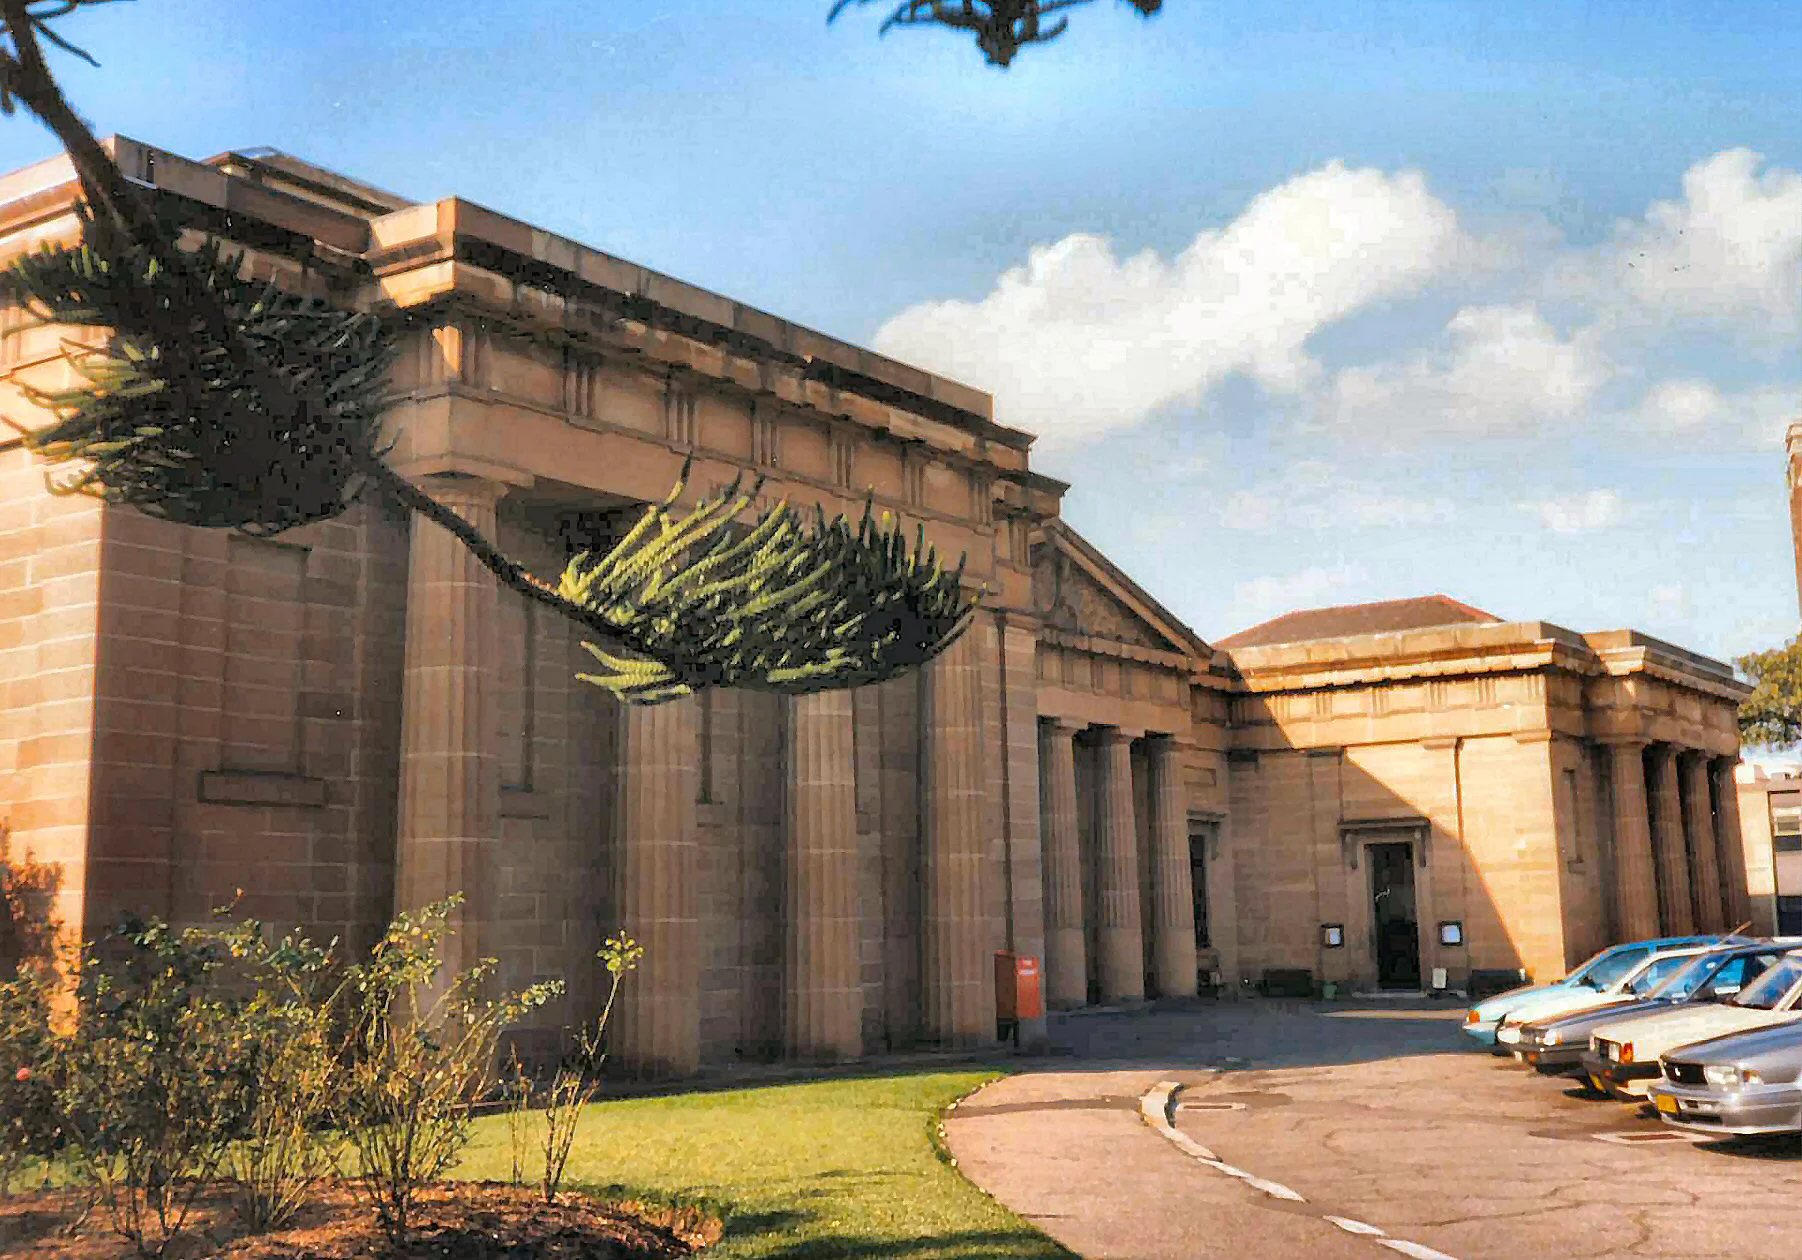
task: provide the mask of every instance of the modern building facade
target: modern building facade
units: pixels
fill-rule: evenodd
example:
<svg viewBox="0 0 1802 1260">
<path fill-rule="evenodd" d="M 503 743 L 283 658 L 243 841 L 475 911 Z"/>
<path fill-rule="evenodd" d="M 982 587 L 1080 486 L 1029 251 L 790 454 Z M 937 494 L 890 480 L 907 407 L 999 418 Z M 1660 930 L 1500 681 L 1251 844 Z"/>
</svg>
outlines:
<svg viewBox="0 0 1802 1260">
<path fill-rule="evenodd" d="M 622 925 L 647 947 L 611 1030 L 614 1063 L 661 1076 L 740 1059 L 846 1059 L 897 1047 L 977 1045 L 996 1038 L 995 953 L 1040 957 L 1053 1007 L 1183 996 L 1290 968 L 1353 984 L 1461 984 L 1473 968 L 1556 972 L 1606 938 L 1720 926 L 1740 918 L 1745 892 L 1731 775 L 1739 685 L 1727 667 L 1625 630 L 1582 635 L 1540 622 L 1507 622 L 1440 598 L 1340 609 L 1207 644 L 1061 519 L 1063 484 L 1032 470 L 1030 433 L 995 423 L 989 397 L 454 198 L 419 205 L 276 153 L 233 153 L 201 163 L 118 138 L 119 164 L 195 228 L 245 245 L 253 273 L 389 317 L 399 330 L 393 464 L 543 574 L 612 539 L 693 460 L 691 500 L 749 471 L 766 476 L 766 498 L 855 512 L 867 491 L 987 588 L 975 627 L 917 677 L 799 700 L 724 690 L 652 708 L 626 708 L 574 677 L 588 662 L 573 627 L 505 593 L 444 531 L 375 505 L 268 540 L 210 533 L 44 490 L 44 472 L 16 440 L 0 439 L 0 810 L 18 846 L 60 867 L 59 913 L 70 931 L 93 934 L 126 906 L 193 921 L 236 895 L 244 912 L 365 943 L 394 910 L 464 893 L 452 963 L 495 955 L 509 985 L 561 974 L 571 993 L 528 1032 L 547 1043 L 597 1004 L 596 946 Z M 0 250 L 73 238 L 75 185 L 55 160 L 0 178 Z M 53 329 L 0 342 L 4 379 L 45 383 L 66 372 Z M 33 422 L 10 383 L 0 413 Z"/>
<path fill-rule="evenodd" d="M 1794 765 L 1774 772 L 1750 763 L 1739 766 L 1737 774 L 1750 899 L 1758 930 L 1785 935 L 1802 935 L 1802 776 Z"/>
</svg>

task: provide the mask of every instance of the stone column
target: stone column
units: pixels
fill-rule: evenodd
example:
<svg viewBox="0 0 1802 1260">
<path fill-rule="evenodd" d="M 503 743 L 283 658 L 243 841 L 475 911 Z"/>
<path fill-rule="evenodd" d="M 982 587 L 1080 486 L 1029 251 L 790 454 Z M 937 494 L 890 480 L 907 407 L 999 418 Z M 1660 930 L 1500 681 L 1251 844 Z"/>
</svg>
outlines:
<svg viewBox="0 0 1802 1260">
<path fill-rule="evenodd" d="M 993 946 L 984 917 L 983 868 L 981 706 L 978 635 L 972 629 L 921 670 L 922 801 L 922 996 L 924 1037 L 945 1046 L 965 1046 L 994 1041 Z"/>
<path fill-rule="evenodd" d="M 1180 747 L 1173 736 L 1155 736 L 1150 742 L 1151 837 L 1154 971 L 1159 997 L 1196 996 L 1198 986 L 1193 886 L 1187 804 Z"/>
<path fill-rule="evenodd" d="M 1087 967 L 1083 896 L 1083 871 L 1079 841 L 1074 751 L 1074 737 L 1078 728 L 1072 723 L 1053 720 L 1039 723 L 1046 930 L 1045 984 L 1047 1005 L 1060 1009 L 1083 1006 L 1087 1000 Z"/>
<path fill-rule="evenodd" d="M 1099 906 L 1098 967 L 1102 1002 L 1137 1001 L 1144 997 L 1144 959 L 1137 840 L 1131 773 L 1131 733 L 1105 726 L 1100 729 L 1097 768 L 1096 837 Z"/>
<path fill-rule="evenodd" d="M 451 533 L 415 514 L 410 529 L 394 909 L 409 912 L 458 892 L 465 898 L 442 950 L 445 980 L 492 952 L 492 913 L 500 827 L 500 755 L 495 704 L 498 582 Z M 506 487 L 473 478 L 440 477 L 426 481 L 424 491 L 488 537 L 494 538 L 498 503 Z"/>
<path fill-rule="evenodd" d="M 784 1045 L 789 1056 L 808 1059 L 850 1059 L 862 1053 L 862 1002 L 852 696 L 849 691 L 839 690 L 794 697 L 789 703 L 786 726 L 785 861 L 785 939 Z"/>
<path fill-rule="evenodd" d="M 696 871 L 699 855 L 695 808 L 698 704 L 692 696 L 652 706 L 617 705 L 616 757 L 612 872 L 619 923 L 646 951 L 638 970 L 622 985 L 608 1031 L 610 1060 L 637 1077 L 660 1078 L 692 1074 L 699 1065 L 699 997 L 700 953 Z"/>
<path fill-rule="evenodd" d="M 1734 925 L 1721 922 L 1724 910 L 1706 754 L 1695 750 L 1684 750 L 1678 758 L 1686 841 L 1692 864 L 1694 916 L 1696 931 L 1717 932 Z"/>
<path fill-rule="evenodd" d="M 1715 837 L 1723 888 L 1723 905 L 1728 921 L 1725 926 L 1731 929 L 1753 918 L 1748 885 L 1743 838 L 1734 770 L 1738 762 L 1738 757 L 1722 757 L 1710 761 L 1710 774 L 1713 784 Z"/>
<path fill-rule="evenodd" d="M 1625 940 L 1645 939 L 1659 935 L 1659 912 L 1643 759 L 1644 742 L 1630 741 L 1608 744 L 1612 793 L 1614 920 Z"/>
<path fill-rule="evenodd" d="M 1690 866 L 1684 842 L 1684 822 L 1681 804 L 1676 749 L 1670 744 L 1653 744 L 1651 766 L 1653 800 L 1652 829 L 1658 871 L 1661 935 L 1690 935 L 1696 929 L 1692 912 Z"/>
</svg>

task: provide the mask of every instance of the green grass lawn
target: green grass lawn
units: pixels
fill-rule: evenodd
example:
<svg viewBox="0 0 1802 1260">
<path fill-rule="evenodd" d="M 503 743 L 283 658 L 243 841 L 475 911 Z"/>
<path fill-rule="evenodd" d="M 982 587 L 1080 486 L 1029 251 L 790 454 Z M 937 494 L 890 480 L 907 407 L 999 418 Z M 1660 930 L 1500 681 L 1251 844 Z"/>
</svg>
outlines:
<svg viewBox="0 0 1802 1260">
<path fill-rule="evenodd" d="M 989 1071 L 902 1074 L 595 1104 L 584 1114 L 565 1184 L 592 1194 L 705 1207 L 725 1221 L 724 1239 L 706 1254 L 728 1260 L 753 1257 L 810 1260 L 840 1257 L 936 1260 L 971 1257 L 1063 1259 L 1071 1254 L 973 1187 L 935 1152 L 931 1134 L 943 1106 L 997 1075 Z M 485 1117 L 456 1175 L 476 1179 L 507 1180 L 511 1170 L 507 1120 Z"/>
</svg>

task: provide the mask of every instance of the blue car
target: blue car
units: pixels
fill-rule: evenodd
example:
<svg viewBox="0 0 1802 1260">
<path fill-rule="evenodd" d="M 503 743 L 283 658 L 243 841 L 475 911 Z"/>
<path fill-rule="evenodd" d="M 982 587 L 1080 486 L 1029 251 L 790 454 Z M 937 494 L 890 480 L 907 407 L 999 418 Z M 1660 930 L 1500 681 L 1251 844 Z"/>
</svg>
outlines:
<svg viewBox="0 0 1802 1260">
<path fill-rule="evenodd" d="M 1529 1005 L 1541 995 L 1556 994 L 1575 986 L 1601 990 L 1631 971 L 1655 952 L 1681 946 L 1714 943 L 1728 938 L 1717 935 L 1695 935 L 1631 942 L 1604 949 L 1561 979 L 1547 984 L 1522 986 L 1488 998 L 1470 1008 L 1462 1026 L 1465 1033 L 1487 1047 L 1496 1047 L 1496 1032 L 1501 1020 L 1516 1008 Z"/>
</svg>

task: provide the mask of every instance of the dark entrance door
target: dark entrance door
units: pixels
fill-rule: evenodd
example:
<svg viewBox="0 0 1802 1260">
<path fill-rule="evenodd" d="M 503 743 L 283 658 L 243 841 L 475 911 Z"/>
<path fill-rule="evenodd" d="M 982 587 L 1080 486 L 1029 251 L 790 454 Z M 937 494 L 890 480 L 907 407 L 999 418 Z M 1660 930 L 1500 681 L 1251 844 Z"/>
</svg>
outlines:
<svg viewBox="0 0 1802 1260">
<path fill-rule="evenodd" d="M 1379 987 L 1419 989 L 1421 981 L 1420 955 L 1414 884 L 1413 844 L 1404 842 L 1372 844 L 1367 849 L 1373 912 L 1373 942 L 1376 956 Z"/>
</svg>

